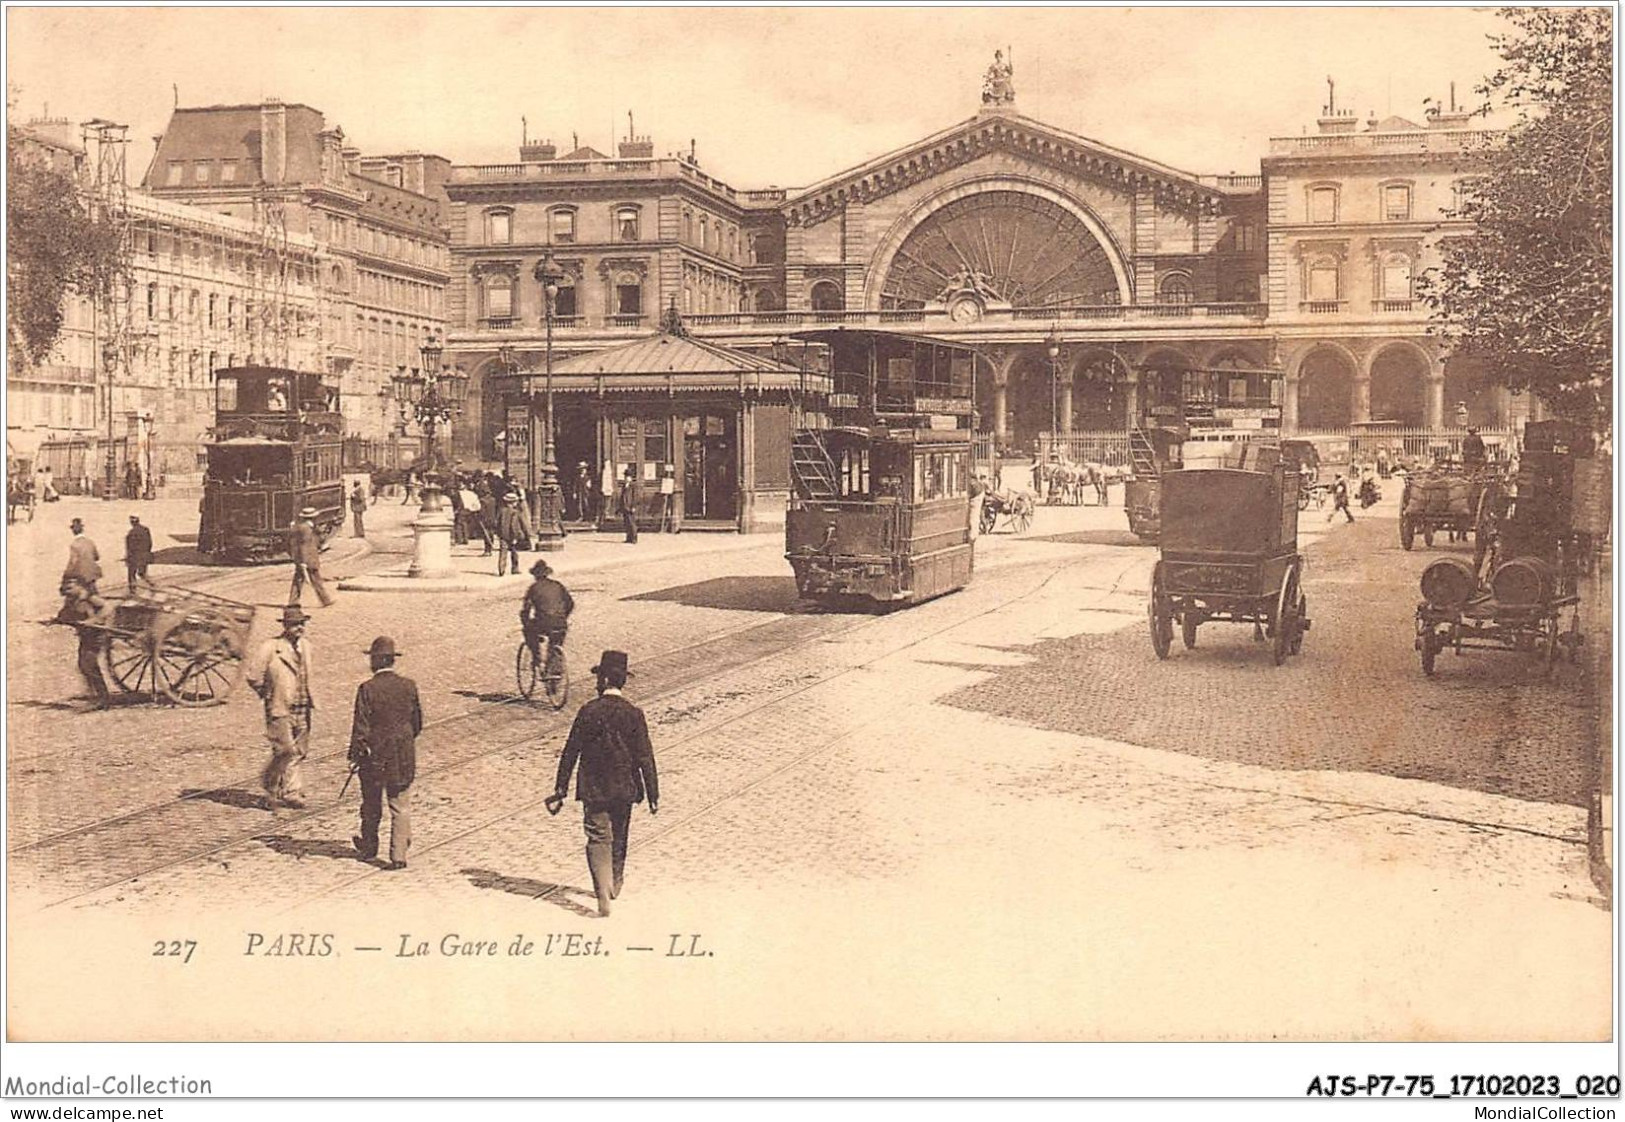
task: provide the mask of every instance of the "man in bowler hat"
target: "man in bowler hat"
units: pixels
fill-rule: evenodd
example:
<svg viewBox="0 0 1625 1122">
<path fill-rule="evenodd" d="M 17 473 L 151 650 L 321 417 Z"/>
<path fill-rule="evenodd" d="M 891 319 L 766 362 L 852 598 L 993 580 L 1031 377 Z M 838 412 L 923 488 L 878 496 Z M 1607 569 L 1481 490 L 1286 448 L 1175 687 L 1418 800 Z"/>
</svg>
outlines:
<svg viewBox="0 0 1625 1122">
<path fill-rule="evenodd" d="M 140 522 L 139 516 L 131 514 L 129 518 L 130 528 L 126 535 L 125 546 L 125 558 L 129 594 L 134 596 L 138 582 L 153 586 L 147 573 L 154 554 L 151 531 Z"/>
<path fill-rule="evenodd" d="M 314 704 L 311 692 L 312 674 L 309 642 L 305 637 L 305 625 L 310 617 L 295 603 L 284 608 L 282 635 L 266 640 L 254 653 L 246 667 L 246 679 L 264 703 L 267 740 L 272 744 L 272 756 L 262 773 L 261 782 L 273 807 L 279 804 L 296 809 L 305 807 L 300 766 L 307 755 Z"/>
<path fill-rule="evenodd" d="M 610 901 L 618 897 L 622 886 L 632 806 L 646 798 L 651 814 L 657 813 L 659 792 L 655 762 L 644 713 L 621 694 L 629 674 L 627 653 L 606 649 L 592 672 L 597 675 L 598 696 L 579 709 L 559 762 L 554 794 L 544 801 L 550 813 L 558 814 L 568 793 L 570 778 L 580 761 L 575 798 L 583 804 L 587 861 L 601 917 L 610 914 Z"/>
<path fill-rule="evenodd" d="M 617 500 L 617 509 L 622 519 L 625 532 L 625 543 L 636 544 L 638 537 L 638 529 L 636 520 L 639 502 L 639 493 L 635 465 L 628 464 L 622 481 Z"/>
<path fill-rule="evenodd" d="M 421 732 L 423 720 L 417 687 L 413 681 L 395 672 L 393 666 L 399 654 L 391 637 L 378 636 L 367 651 L 373 676 L 357 688 L 348 758 L 359 776 L 361 789 L 360 834 L 351 839 L 361 860 L 370 861 L 377 857 L 383 804 L 387 800 L 391 818 L 389 857 L 385 870 L 404 870 L 411 838 L 410 787 L 415 777 L 415 737 Z"/>
</svg>

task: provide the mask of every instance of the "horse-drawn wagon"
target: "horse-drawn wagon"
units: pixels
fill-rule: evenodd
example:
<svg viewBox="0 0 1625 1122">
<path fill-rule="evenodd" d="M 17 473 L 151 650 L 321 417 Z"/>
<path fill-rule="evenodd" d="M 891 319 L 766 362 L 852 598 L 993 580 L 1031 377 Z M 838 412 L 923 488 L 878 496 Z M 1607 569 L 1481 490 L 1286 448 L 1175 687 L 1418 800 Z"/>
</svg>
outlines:
<svg viewBox="0 0 1625 1122">
<path fill-rule="evenodd" d="M 1163 472 L 1160 478 L 1160 558 L 1154 569 L 1148 613 L 1152 645 L 1159 660 L 1169 656 L 1175 622 L 1180 625 L 1185 648 L 1195 648 L 1199 625 L 1212 621 L 1254 624 L 1255 639 L 1271 639 L 1275 664 L 1299 652 L 1310 621 L 1303 587 L 1303 560 L 1296 547 L 1299 473 L 1275 462 L 1266 470 L 1186 469 Z"/>
<path fill-rule="evenodd" d="M 1415 537 L 1420 533 L 1426 546 L 1432 547 L 1436 532 L 1445 531 L 1451 541 L 1465 541 L 1470 532 L 1476 539 L 1488 533 L 1487 522 L 1493 518 L 1501 488 L 1499 474 L 1492 468 L 1483 468 L 1470 474 L 1458 472 L 1408 473 L 1402 493 L 1399 531 L 1401 544 L 1406 551 L 1412 549 Z"/>
</svg>

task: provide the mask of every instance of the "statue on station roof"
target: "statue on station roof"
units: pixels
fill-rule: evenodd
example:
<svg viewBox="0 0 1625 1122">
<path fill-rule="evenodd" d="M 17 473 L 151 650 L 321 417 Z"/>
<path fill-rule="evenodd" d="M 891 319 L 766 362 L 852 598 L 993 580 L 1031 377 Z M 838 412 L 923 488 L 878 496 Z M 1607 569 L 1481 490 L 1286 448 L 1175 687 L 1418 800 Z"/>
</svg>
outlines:
<svg viewBox="0 0 1625 1122">
<path fill-rule="evenodd" d="M 996 50 L 994 60 L 986 72 L 982 94 L 983 105 L 1009 105 L 1015 102 L 1015 92 L 1013 86 L 1013 63 L 1007 59 L 1003 51 Z"/>
</svg>

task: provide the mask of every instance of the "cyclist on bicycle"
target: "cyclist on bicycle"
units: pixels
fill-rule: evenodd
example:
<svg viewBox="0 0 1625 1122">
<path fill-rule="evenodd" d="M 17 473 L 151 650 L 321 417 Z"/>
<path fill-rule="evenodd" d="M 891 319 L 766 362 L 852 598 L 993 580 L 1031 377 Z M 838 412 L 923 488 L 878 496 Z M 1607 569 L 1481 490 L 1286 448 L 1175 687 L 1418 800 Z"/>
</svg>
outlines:
<svg viewBox="0 0 1625 1122">
<path fill-rule="evenodd" d="M 533 658 L 540 662 L 539 640 L 545 635 L 549 645 L 547 666 L 551 668 L 556 662 L 555 652 L 562 652 L 568 627 L 568 619 L 574 608 L 573 598 L 560 582 L 551 578 L 552 569 L 545 560 L 537 560 L 530 570 L 535 579 L 525 593 L 520 612 L 520 618 L 525 639 L 530 648 Z"/>
</svg>

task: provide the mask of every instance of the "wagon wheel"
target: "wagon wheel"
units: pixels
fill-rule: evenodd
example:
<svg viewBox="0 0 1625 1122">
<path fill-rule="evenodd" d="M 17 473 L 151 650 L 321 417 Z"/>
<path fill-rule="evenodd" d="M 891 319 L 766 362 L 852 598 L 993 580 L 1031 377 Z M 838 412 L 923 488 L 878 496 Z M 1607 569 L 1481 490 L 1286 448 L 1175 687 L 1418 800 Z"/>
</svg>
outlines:
<svg viewBox="0 0 1625 1122">
<path fill-rule="evenodd" d="M 162 671 L 153 658 L 149 640 L 143 635 L 128 635 L 109 631 L 105 657 L 109 675 L 124 693 L 156 695 L 162 690 L 157 677 Z"/>
<path fill-rule="evenodd" d="M 980 534 L 985 535 L 992 533 L 996 523 L 997 515 L 990 505 L 984 503 L 980 513 L 979 522 Z"/>
<path fill-rule="evenodd" d="M 1291 566 L 1283 576 L 1274 611 L 1270 621 L 1272 640 L 1272 653 L 1275 665 L 1282 665 L 1289 653 L 1293 637 L 1297 629 L 1297 617 L 1299 596 L 1296 566 Z"/>
<path fill-rule="evenodd" d="M 1415 525 L 1410 517 L 1402 514 L 1399 525 L 1400 539 L 1403 548 L 1408 551 L 1412 549 L 1415 535 Z"/>
<path fill-rule="evenodd" d="M 1423 538 L 1425 546 L 1430 548 L 1434 545 L 1435 529 L 1431 522 L 1424 522 L 1423 527 Z"/>
<path fill-rule="evenodd" d="M 1431 626 L 1421 634 L 1421 665 L 1425 676 L 1434 678 L 1436 671 L 1436 657 L 1440 649 L 1440 638 Z"/>
<path fill-rule="evenodd" d="M 1301 653 L 1304 634 L 1308 628 L 1307 597 L 1299 590 L 1298 603 L 1294 628 L 1289 647 L 1289 654 L 1296 655 Z"/>
<path fill-rule="evenodd" d="M 190 707 L 202 707 L 223 703 L 235 687 L 237 659 L 218 630 L 200 621 L 182 620 L 159 637 L 154 644 L 157 655 L 155 663 L 160 669 L 160 689 L 177 704 Z"/>
<path fill-rule="evenodd" d="M 1181 624 L 1183 645 L 1187 649 L 1193 649 L 1196 645 L 1199 620 L 1194 613 L 1188 611 L 1182 616 Z"/>
<path fill-rule="evenodd" d="M 1030 505 L 1018 502 L 1011 516 L 1011 522 L 1015 533 L 1020 534 L 1025 532 L 1030 528 L 1033 518 L 1033 512 Z"/>
<path fill-rule="evenodd" d="M 1148 608 L 1148 620 L 1153 648 L 1158 658 L 1165 660 L 1170 652 L 1173 632 L 1171 603 L 1163 587 L 1162 566 L 1160 560 L 1154 569 L 1152 592 Z"/>
</svg>

